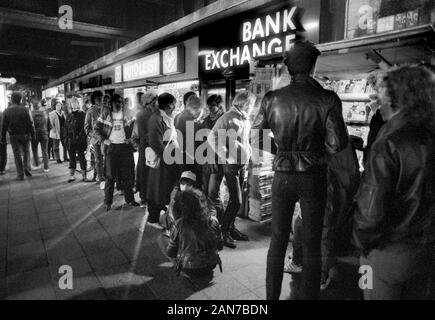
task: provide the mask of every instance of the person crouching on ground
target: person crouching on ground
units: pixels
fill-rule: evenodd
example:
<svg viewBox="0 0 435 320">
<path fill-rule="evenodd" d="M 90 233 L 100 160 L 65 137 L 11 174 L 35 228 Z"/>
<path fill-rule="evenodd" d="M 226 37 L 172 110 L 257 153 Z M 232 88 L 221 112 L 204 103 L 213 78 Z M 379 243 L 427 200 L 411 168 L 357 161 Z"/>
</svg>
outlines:
<svg viewBox="0 0 435 320">
<path fill-rule="evenodd" d="M 75 181 L 75 174 L 77 166 L 77 157 L 80 163 L 80 166 L 83 179 L 83 182 L 88 182 L 87 177 L 87 162 L 85 158 L 85 151 L 87 147 L 87 136 L 84 127 L 85 119 L 86 115 L 84 111 L 80 110 L 79 102 L 77 98 L 73 97 L 70 104 L 72 112 L 68 114 L 65 125 L 66 137 L 66 144 L 70 158 L 70 163 L 69 167 L 70 171 L 70 177 L 68 180 L 69 183 Z"/>
<path fill-rule="evenodd" d="M 110 211 L 113 199 L 114 186 L 118 175 L 124 189 L 125 200 L 127 204 L 136 207 L 140 205 L 135 200 L 131 182 L 131 167 L 134 149 L 131 143 L 131 137 L 133 128 L 134 120 L 128 109 L 123 107 L 123 100 L 120 95 L 114 94 L 111 99 L 111 110 L 103 110 L 95 125 L 94 131 L 98 141 L 106 145 L 106 152 L 105 167 L 106 173 L 105 196 L 104 203 L 107 211 Z"/>
<path fill-rule="evenodd" d="M 166 253 L 169 257 L 174 259 L 174 264 L 177 274 L 184 273 L 189 276 L 198 276 L 211 275 L 218 264 L 222 272 L 222 266 L 218 251 L 223 250 L 223 240 L 219 222 L 216 218 L 210 214 L 209 206 L 204 205 L 195 193 L 191 191 L 184 191 L 177 194 L 174 200 L 173 212 L 175 220 L 174 228 L 171 230 L 169 243 L 167 247 Z"/>
</svg>

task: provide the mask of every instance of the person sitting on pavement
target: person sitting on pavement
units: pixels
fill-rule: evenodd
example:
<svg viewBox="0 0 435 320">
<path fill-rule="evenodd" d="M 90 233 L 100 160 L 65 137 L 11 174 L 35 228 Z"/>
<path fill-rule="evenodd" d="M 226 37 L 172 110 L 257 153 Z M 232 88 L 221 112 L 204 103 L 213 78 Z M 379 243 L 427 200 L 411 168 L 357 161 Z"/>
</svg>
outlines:
<svg viewBox="0 0 435 320">
<path fill-rule="evenodd" d="M 178 192 L 175 197 L 173 207 L 173 211 L 175 222 L 170 234 L 170 240 L 166 250 L 167 256 L 173 259 L 175 268 L 178 275 L 182 272 L 191 277 L 208 275 L 212 274 L 218 264 L 222 273 L 222 265 L 219 253 L 223 248 L 223 239 L 220 225 L 216 217 L 211 214 L 210 206 L 204 204 L 198 196 L 191 190 Z"/>
</svg>

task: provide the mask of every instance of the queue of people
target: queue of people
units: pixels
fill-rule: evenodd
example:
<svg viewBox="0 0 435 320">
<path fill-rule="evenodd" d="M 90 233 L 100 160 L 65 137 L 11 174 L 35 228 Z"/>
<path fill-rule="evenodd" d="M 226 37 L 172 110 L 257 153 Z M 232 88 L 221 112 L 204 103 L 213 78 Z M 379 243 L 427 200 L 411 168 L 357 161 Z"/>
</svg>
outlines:
<svg viewBox="0 0 435 320">
<path fill-rule="evenodd" d="M 48 172 L 49 144 L 51 139 L 56 160 L 60 162 L 59 144 L 64 148 L 63 159 L 70 162 L 70 182 L 74 182 L 78 159 L 84 182 L 95 181 L 104 192 L 104 206 L 107 211 L 112 209 L 115 184 L 124 193 L 126 205 L 147 208 L 147 221 L 152 226 L 165 231 L 169 241 L 166 253 L 172 258 L 178 273 L 184 272 L 194 276 L 208 274 L 218 265 L 222 268 L 219 252 L 224 246 L 236 250 L 238 241 L 249 241 L 249 237 L 237 229 L 236 218 L 242 204 L 242 189 L 253 146 L 275 154 L 272 193 L 272 234 L 267 259 L 266 282 L 266 297 L 271 300 L 280 299 L 283 272 L 300 274 L 301 284 L 297 294 L 298 299 L 317 299 L 321 290 L 334 280 L 331 275 L 339 256 L 348 254 L 352 250 L 359 250 L 362 265 L 372 267 L 374 276 L 373 289 L 364 291 L 365 299 L 423 298 L 433 293 L 435 253 L 435 71 L 431 65 L 415 65 L 392 69 L 381 74 L 373 83 L 376 90 L 376 116 L 371 127 L 370 143 L 364 153 L 365 170 L 361 177 L 355 150 L 363 150 L 362 139 L 349 135 L 342 114 L 342 104 L 337 94 L 322 87 L 313 77 L 319 52 L 311 42 L 297 40 L 285 56 L 285 62 L 292 80 L 290 85 L 267 93 L 261 102 L 259 112 L 252 124 L 249 118 L 257 98 L 247 91 L 238 92 L 226 112 L 220 95 L 208 96 L 206 109 L 195 92 L 188 92 L 183 98 L 184 112 L 174 117 L 177 99 L 169 93 L 140 92 L 135 99 L 139 106 L 136 115 L 128 106 L 129 101 L 117 94 L 107 95 L 95 90 L 87 107 L 81 107 L 77 98 L 70 100 L 71 113 L 65 114 L 59 101 L 53 101 L 51 112 L 39 110 L 43 102 L 34 101 L 34 110 L 30 113 L 21 103 L 21 96 L 17 93 L 12 94 L 12 105 L 1 115 L 0 173 L 4 172 L 4 140 L 8 131 L 15 158 L 18 180 L 30 175 L 29 147 L 31 141 L 35 165 L 39 165 L 38 146 L 42 149 L 44 170 Z M 92 154 L 94 178 L 88 181 L 85 154 L 89 149 Z M 293 243 L 293 258 L 286 262 L 286 253 L 292 228 L 296 231 Z M 228 205 L 224 206 L 220 187 L 224 178 L 229 191 Z M 293 211 L 298 202 L 301 209 L 301 216 L 293 222 Z M 133 155 L 137 150 L 139 155 L 136 169 Z M 273 143 L 264 142 L 270 136 Z M 141 200 L 136 202 L 136 192 Z"/>
</svg>

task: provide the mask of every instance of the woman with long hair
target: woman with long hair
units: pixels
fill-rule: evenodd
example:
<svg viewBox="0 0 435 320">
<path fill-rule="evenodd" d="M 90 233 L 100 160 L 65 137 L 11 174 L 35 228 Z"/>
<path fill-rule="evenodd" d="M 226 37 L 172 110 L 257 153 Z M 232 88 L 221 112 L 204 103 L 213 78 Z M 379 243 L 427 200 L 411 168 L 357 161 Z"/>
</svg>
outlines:
<svg viewBox="0 0 435 320">
<path fill-rule="evenodd" d="M 175 266 L 177 273 L 183 272 L 191 276 L 210 274 L 217 265 L 221 266 L 221 261 L 218 252 L 223 249 L 223 239 L 218 220 L 211 213 L 212 208 L 208 205 L 207 201 L 201 201 L 200 197 L 192 190 L 177 193 L 174 200 L 173 208 L 173 213 L 175 221 L 174 228 L 171 229 L 170 240 L 166 252 L 169 257 L 175 259 Z"/>
<path fill-rule="evenodd" d="M 430 279 L 433 275 L 433 250 L 435 242 L 435 87 L 434 74 L 424 67 L 418 66 L 406 66 L 389 71 L 382 80 L 379 88 L 380 112 L 386 124 L 382 128 L 370 152 L 366 167 L 356 199 L 357 210 L 354 219 L 354 232 L 356 243 L 362 251 L 361 264 L 372 268 L 373 282 L 373 289 L 364 291 L 364 299 L 425 299 L 429 290 Z"/>
</svg>

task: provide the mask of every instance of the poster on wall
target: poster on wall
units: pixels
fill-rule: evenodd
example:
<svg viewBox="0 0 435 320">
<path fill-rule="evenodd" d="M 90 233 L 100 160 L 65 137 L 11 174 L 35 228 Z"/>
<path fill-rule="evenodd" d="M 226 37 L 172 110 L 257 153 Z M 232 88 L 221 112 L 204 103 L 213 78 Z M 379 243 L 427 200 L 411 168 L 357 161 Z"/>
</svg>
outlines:
<svg viewBox="0 0 435 320">
<path fill-rule="evenodd" d="M 345 38 L 350 39 L 356 38 L 369 35 L 376 33 L 377 26 L 377 22 L 381 6 L 381 0 L 348 0 L 347 21 L 347 26 L 346 31 Z"/>
</svg>

